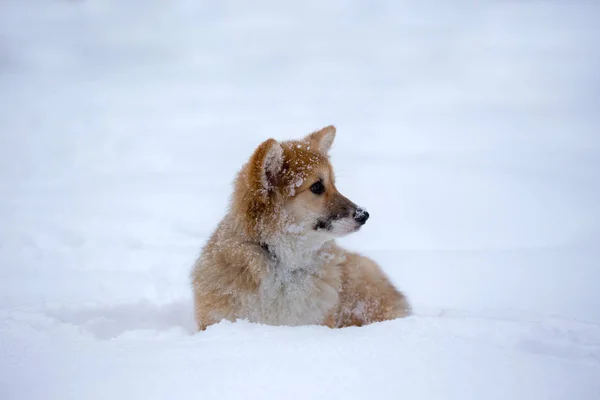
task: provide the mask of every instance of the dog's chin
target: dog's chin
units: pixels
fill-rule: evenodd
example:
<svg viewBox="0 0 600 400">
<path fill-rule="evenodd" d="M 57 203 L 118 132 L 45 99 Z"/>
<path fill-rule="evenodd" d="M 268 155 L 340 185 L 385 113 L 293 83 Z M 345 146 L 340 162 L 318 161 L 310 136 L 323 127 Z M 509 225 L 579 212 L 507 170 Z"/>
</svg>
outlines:
<svg viewBox="0 0 600 400">
<path fill-rule="evenodd" d="M 342 237 L 347 236 L 354 233 L 359 231 L 361 227 L 359 224 L 356 224 L 355 226 L 350 229 L 340 231 L 338 230 L 332 232 L 332 234 L 336 237 Z"/>
</svg>

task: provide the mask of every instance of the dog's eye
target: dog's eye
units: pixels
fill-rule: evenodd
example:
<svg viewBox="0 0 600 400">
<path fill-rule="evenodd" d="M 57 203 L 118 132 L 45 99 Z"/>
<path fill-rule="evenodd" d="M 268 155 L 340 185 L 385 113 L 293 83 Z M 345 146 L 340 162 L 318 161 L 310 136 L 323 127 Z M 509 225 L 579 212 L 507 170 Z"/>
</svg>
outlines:
<svg viewBox="0 0 600 400">
<path fill-rule="evenodd" d="M 314 194 L 319 195 L 323 194 L 325 192 L 325 188 L 322 182 L 320 181 L 318 181 L 311 186 L 310 189 Z"/>
</svg>

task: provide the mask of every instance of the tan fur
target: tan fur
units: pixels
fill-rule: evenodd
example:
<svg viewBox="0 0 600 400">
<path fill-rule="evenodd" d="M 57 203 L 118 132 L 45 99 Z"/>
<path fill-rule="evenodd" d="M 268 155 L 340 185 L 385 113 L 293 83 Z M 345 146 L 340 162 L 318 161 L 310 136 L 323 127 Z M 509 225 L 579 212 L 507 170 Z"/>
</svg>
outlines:
<svg viewBox="0 0 600 400">
<path fill-rule="evenodd" d="M 223 319 L 233 321 L 240 319 L 271 325 L 302 325 L 319 324 L 331 327 L 359 326 L 409 315 L 410 307 L 403 294 L 396 289 L 377 265 L 371 260 L 355 253 L 348 252 L 335 244 L 334 238 L 357 231 L 360 226 L 351 215 L 358 207 L 338 192 L 328 154 L 335 135 L 335 127 L 328 126 L 299 141 L 278 142 L 271 138 L 259 146 L 237 176 L 229 210 L 203 249 L 193 268 L 191 276 L 193 285 L 196 319 L 200 330 Z M 318 195 L 311 191 L 311 186 L 320 179 L 326 191 Z M 315 225 L 318 219 L 328 221 L 330 225 L 324 230 Z"/>
<path fill-rule="evenodd" d="M 394 287 L 374 261 L 355 253 L 347 253 L 347 259 L 341 266 L 343 271 L 339 305 L 334 313 L 334 319 L 337 327 L 353 326 L 361 326 L 374 322 L 388 320 L 409 315 L 410 308 L 404 295 Z"/>
</svg>

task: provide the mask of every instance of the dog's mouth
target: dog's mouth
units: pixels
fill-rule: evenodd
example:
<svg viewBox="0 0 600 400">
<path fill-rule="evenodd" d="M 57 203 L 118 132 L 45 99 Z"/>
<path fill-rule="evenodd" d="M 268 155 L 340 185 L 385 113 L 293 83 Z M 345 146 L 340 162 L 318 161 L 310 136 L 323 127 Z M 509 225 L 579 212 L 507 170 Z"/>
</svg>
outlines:
<svg viewBox="0 0 600 400">
<path fill-rule="evenodd" d="M 318 219 L 314 224 L 313 229 L 317 231 L 323 231 L 321 230 L 330 231 L 332 227 L 332 225 L 333 219 L 331 218 L 328 218 L 324 219 Z"/>
<path fill-rule="evenodd" d="M 315 231 L 326 232 L 335 236 L 342 236 L 356 232 L 360 229 L 363 224 L 356 221 L 351 218 L 326 218 L 324 219 L 319 219 L 314 223 L 313 228 Z"/>
</svg>

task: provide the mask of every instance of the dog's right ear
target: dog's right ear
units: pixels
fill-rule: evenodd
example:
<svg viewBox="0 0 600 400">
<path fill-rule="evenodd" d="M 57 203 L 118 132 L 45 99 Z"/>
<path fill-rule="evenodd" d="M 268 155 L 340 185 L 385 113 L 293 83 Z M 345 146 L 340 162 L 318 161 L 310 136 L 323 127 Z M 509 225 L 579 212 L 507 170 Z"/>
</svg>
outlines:
<svg viewBox="0 0 600 400">
<path fill-rule="evenodd" d="M 275 139 L 268 139 L 259 146 L 255 151 L 251 159 L 251 179 L 255 186 L 260 188 L 268 192 L 272 191 L 277 184 L 280 172 L 283 166 L 283 148 Z"/>
<path fill-rule="evenodd" d="M 305 138 L 317 151 L 325 155 L 327 155 L 332 145 L 335 138 L 336 132 L 336 128 L 332 125 L 330 125 L 312 133 Z"/>
</svg>

